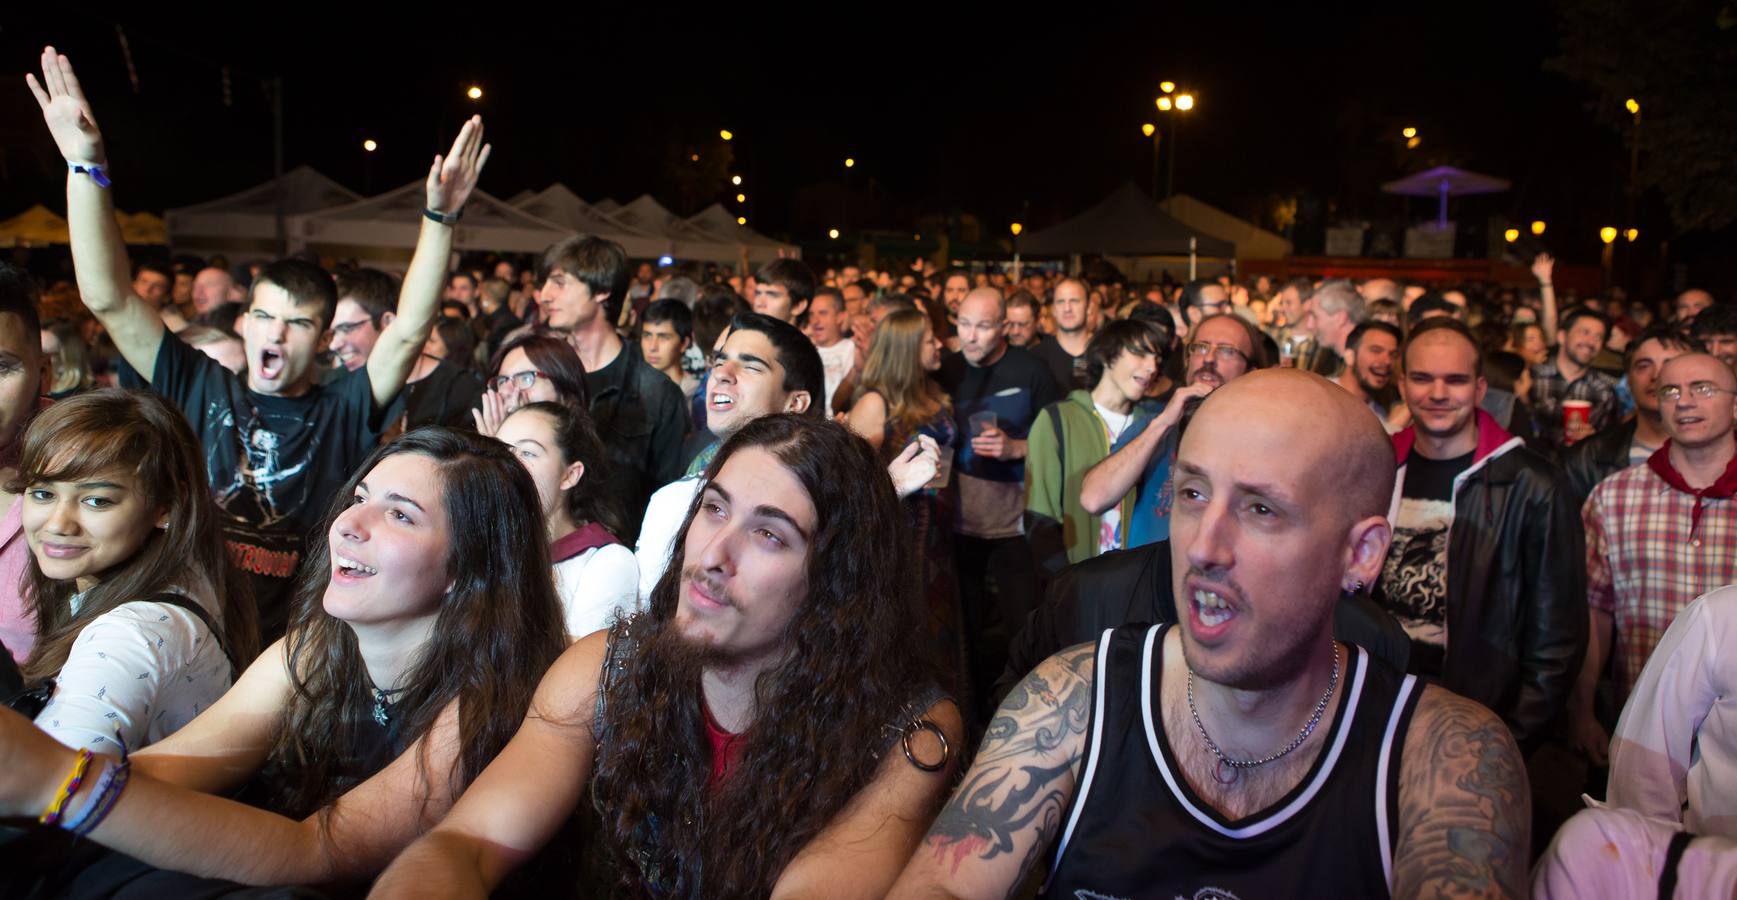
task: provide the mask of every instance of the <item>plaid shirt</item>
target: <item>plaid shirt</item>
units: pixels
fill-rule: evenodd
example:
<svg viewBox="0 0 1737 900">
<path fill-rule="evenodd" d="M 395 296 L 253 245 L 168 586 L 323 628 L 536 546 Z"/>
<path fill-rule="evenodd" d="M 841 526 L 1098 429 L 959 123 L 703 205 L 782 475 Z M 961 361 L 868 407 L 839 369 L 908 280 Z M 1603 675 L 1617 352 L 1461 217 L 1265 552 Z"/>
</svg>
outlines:
<svg viewBox="0 0 1737 900">
<path fill-rule="evenodd" d="M 1592 403 L 1590 425 L 1594 431 L 1602 431 L 1617 422 L 1622 414 L 1617 380 L 1599 370 L 1588 368 L 1579 379 L 1569 382 L 1561 373 L 1554 358 L 1531 368 L 1533 384 L 1529 398 L 1534 417 L 1534 430 L 1538 437 L 1552 447 L 1563 447 L 1564 431 L 1562 405 L 1565 400 L 1584 400 Z"/>
<path fill-rule="evenodd" d="M 1620 697 L 1626 697 L 1663 634 L 1679 612 L 1700 595 L 1737 581 L 1737 500 L 1705 498 L 1698 530 L 1690 533 L 1695 497 L 1670 486 L 1644 463 L 1617 472 L 1596 487 L 1583 508 L 1588 571 L 1587 597 L 1590 608 L 1612 614 L 1616 626 L 1615 671 Z"/>
</svg>

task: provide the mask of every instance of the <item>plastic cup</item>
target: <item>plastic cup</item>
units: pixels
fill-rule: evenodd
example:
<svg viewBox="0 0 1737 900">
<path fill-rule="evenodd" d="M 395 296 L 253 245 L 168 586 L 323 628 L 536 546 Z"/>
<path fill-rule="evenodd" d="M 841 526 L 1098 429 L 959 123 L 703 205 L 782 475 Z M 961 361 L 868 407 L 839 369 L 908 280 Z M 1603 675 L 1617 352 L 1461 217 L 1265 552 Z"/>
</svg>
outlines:
<svg viewBox="0 0 1737 900">
<path fill-rule="evenodd" d="M 1584 400 L 1565 400 L 1562 404 L 1563 423 L 1565 429 L 1570 428 L 1577 421 L 1584 426 L 1589 426 L 1592 407 L 1592 402 Z"/>
<path fill-rule="evenodd" d="M 998 416 L 994 411 L 986 410 L 971 414 L 968 418 L 968 423 L 971 435 L 975 437 L 988 430 L 995 429 L 998 425 Z"/>
</svg>

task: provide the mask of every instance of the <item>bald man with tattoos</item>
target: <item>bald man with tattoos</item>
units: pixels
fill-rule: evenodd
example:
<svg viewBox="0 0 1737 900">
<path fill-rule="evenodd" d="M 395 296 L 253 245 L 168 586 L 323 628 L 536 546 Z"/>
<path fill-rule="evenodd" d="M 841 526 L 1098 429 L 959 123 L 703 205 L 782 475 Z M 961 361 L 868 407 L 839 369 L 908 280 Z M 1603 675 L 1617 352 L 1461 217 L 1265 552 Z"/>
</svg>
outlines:
<svg viewBox="0 0 1737 900">
<path fill-rule="evenodd" d="M 990 725 L 975 761 L 894 887 L 893 897 L 1006 897 L 1041 865 L 1049 869 L 1044 896 L 1069 898 L 1318 896 L 1525 895 L 1529 854 L 1529 794 L 1523 760 L 1504 722 L 1482 706 L 1395 671 L 1361 648 L 1332 639 L 1333 608 L 1342 592 L 1360 592 L 1380 574 L 1392 532 L 1387 513 L 1396 467 L 1391 442 L 1370 410 L 1328 381 L 1294 369 L 1254 372 L 1212 393 L 1182 436 L 1174 476 L 1171 553 L 1180 625 L 1124 626 L 1043 661 L 1008 697 Z"/>
</svg>

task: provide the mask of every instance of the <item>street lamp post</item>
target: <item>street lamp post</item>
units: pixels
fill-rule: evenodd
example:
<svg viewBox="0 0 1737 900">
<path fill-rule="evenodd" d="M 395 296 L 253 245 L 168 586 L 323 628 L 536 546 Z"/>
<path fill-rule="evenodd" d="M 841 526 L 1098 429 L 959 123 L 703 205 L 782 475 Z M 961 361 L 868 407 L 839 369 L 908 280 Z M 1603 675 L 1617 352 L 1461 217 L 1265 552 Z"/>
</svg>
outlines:
<svg viewBox="0 0 1737 900">
<path fill-rule="evenodd" d="M 1142 127 L 1142 133 L 1152 139 L 1152 157 L 1151 194 L 1155 199 L 1158 195 L 1160 168 L 1160 148 L 1162 136 L 1158 128 L 1153 123 L 1144 123 Z"/>
<path fill-rule="evenodd" d="M 1160 85 L 1163 94 L 1156 99 L 1156 107 L 1161 114 L 1175 112 L 1178 116 L 1193 109 L 1197 98 L 1190 92 L 1173 93 L 1177 86 L 1172 82 L 1165 81 Z M 1168 125 L 1170 130 L 1169 139 L 1169 162 L 1164 196 L 1167 198 L 1173 195 L 1176 157 L 1177 151 L 1177 131 L 1179 124 L 1174 117 L 1166 116 L 1171 120 Z M 1154 195 L 1156 195 L 1156 178 L 1154 178 Z M 1157 141 L 1155 136 L 1155 155 L 1157 151 Z"/>
</svg>

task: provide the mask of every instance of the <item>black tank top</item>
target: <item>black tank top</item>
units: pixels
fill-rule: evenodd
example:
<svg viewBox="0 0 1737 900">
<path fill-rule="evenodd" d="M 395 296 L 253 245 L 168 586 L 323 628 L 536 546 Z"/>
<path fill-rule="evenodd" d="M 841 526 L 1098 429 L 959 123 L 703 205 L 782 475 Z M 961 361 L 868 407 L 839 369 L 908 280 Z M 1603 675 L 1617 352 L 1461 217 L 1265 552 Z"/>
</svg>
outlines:
<svg viewBox="0 0 1737 900">
<path fill-rule="evenodd" d="M 1045 896 L 1070 900 L 1149 897 L 1165 900 L 1250 900 L 1257 897 L 1374 897 L 1390 895 L 1401 746 L 1420 688 L 1413 676 L 1402 676 L 1353 644 L 1340 684 L 1345 696 L 1323 736 L 1324 747 L 1301 784 L 1267 809 L 1235 821 L 1226 819 L 1192 792 L 1166 739 L 1159 702 L 1165 626 L 1131 625 L 1105 631 L 1098 643 L 1091 714 L 1078 789 L 1065 817 Z"/>
</svg>

